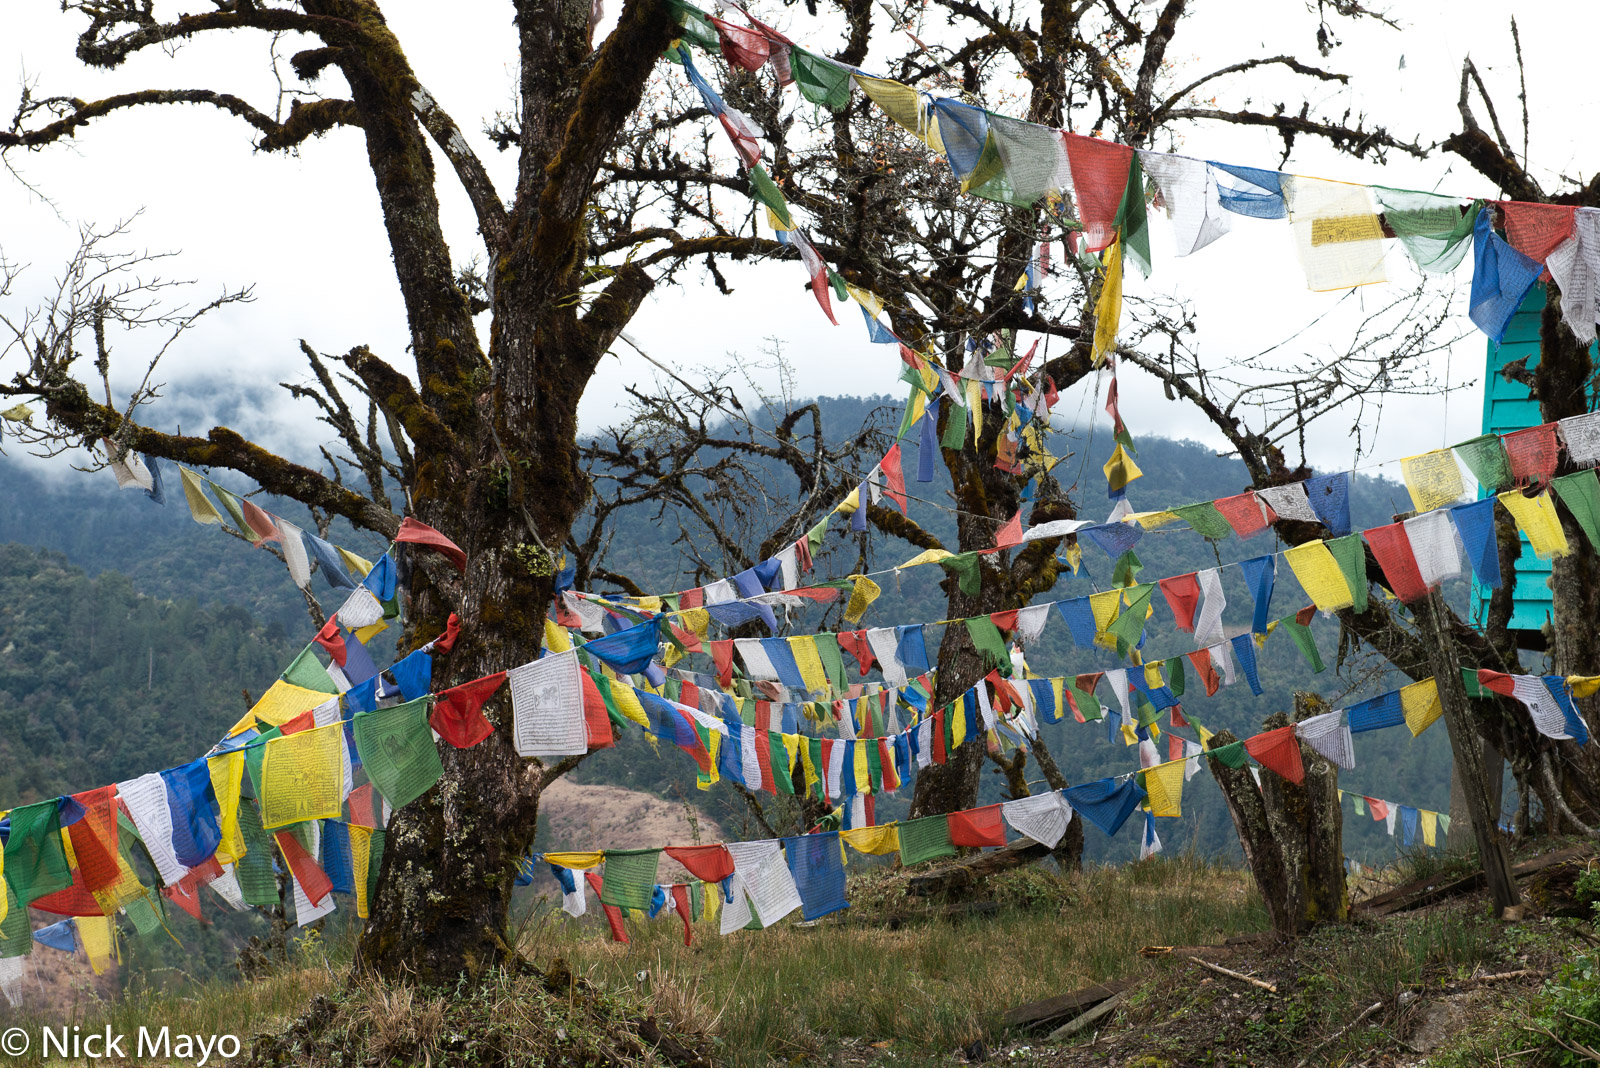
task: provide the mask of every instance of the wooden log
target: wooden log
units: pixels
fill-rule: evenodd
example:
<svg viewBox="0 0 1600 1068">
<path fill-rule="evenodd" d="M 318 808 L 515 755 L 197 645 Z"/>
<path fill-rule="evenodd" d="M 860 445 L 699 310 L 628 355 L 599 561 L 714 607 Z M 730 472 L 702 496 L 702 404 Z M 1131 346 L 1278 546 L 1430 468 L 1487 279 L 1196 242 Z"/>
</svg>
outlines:
<svg viewBox="0 0 1600 1068">
<path fill-rule="evenodd" d="M 1032 1029 L 1053 1025 L 1064 1019 L 1078 1014 L 1121 993 L 1132 985 L 1132 980 L 1118 980 L 1110 983 L 1093 985 L 1070 993 L 1021 1005 L 1007 1011 L 1001 1019 L 1007 1028 Z"/>
<path fill-rule="evenodd" d="M 1190 956 L 1189 960 L 1211 971 L 1232 979 L 1250 984 L 1274 994 L 1279 992 L 1275 985 L 1206 961 L 1198 957 Z"/>
<path fill-rule="evenodd" d="M 1458 878 L 1445 880 L 1435 877 L 1413 881 L 1358 903 L 1353 908 L 1368 915 L 1376 917 L 1420 907 L 1451 897 L 1473 892 L 1484 886 L 1484 874 L 1480 869 Z M 1591 845 L 1576 845 L 1537 857 L 1516 865 L 1511 870 L 1514 878 L 1523 879 L 1567 863 L 1585 860 L 1595 855 L 1595 847 Z"/>
<path fill-rule="evenodd" d="M 1121 1003 L 1122 997 L 1118 994 L 1054 1030 L 1047 1037 L 1047 1041 L 1060 1041 L 1087 1027 L 1113 1012 Z"/>
<path fill-rule="evenodd" d="M 989 852 L 979 853 L 907 879 L 906 890 L 908 896 L 927 896 L 964 890 L 986 877 L 1024 865 L 1050 855 L 1050 850 L 1042 844 L 1028 840 L 1021 840 Z"/>
</svg>

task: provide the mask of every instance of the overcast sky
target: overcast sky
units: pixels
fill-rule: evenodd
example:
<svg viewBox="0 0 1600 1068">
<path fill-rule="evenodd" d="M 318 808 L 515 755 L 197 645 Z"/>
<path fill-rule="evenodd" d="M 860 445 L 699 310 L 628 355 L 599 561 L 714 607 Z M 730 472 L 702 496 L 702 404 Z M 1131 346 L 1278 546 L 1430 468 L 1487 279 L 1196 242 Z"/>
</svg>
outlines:
<svg viewBox="0 0 1600 1068">
<path fill-rule="evenodd" d="M 341 129 L 289 157 L 253 153 L 249 127 L 210 109 L 182 107 L 98 119 L 71 144 L 12 157 L 13 165 L 56 202 L 48 206 L 10 175 L 0 174 L 0 246 L 9 260 L 32 265 L 11 313 L 47 286 L 83 222 L 109 223 L 140 211 L 132 244 L 182 253 L 163 273 L 198 281 L 192 299 L 206 300 L 224 285 L 254 284 L 257 301 L 217 314 L 165 359 L 166 401 L 148 420 L 162 429 L 199 430 L 218 414 L 299 458 L 311 458 L 327 434 L 274 384 L 306 377 L 297 338 L 333 353 L 361 343 L 404 365 L 404 316 L 359 132 Z M 1326 60 L 1315 53 L 1315 17 L 1298 4 L 1204 4 L 1177 37 L 1175 80 L 1254 56 L 1285 53 L 1353 75 L 1350 87 L 1310 83 L 1314 112 L 1362 111 L 1398 135 L 1433 142 L 1460 128 L 1454 108 L 1462 58 L 1470 51 L 1495 93 L 1501 119 L 1520 142 L 1516 74 L 1506 8 L 1499 3 L 1433 1 L 1392 5 L 1404 29 L 1339 25 L 1343 44 Z M 1236 218 L 1233 234 L 1188 259 L 1174 258 L 1167 224 L 1153 219 L 1154 271 L 1150 281 L 1129 279 L 1129 293 L 1176 293 L 1193 302 L 1206 361 L 1265 350 L 1295 336 L 1285 351 L 1298 357 L 1341 351 L 1362 314 L 1395 298 L 1417 277 L 1398 246 L 1388 256 L 1389 283 L 1348 294 L 1307 292 L 1287 224 Z M 803 289 L 800 267 L 788 262 L 725 266 L 734 295 L 723 297 L 691 271 L 682 286 L 658 292 L 628 329 L 655 358 L 683 368 L 725 363 L 733 351 L 756 356 L 766 338 L 780 338 L 794 363 L 800 395 L 903 392 L 892 347 L 870 345 L 852 312 L 832 328 Z M 10 0 L 0 20 L 0 88 L 13 93 L 26 76 L 40 93 L 92 98 L 137 87 L 206 87 L 237 93 L 270 112 L 277 93 L 265 41 L 257 35 L 200 40 L 167 55 L 155 49 L 109 74 L 86 71 L 72 57 L 80 17 L 60 14 L 58 0 Z M 445 19 L 437 2 L 392 0 L 383 7 L 424 83 L 462 127 L 505 191 L 515 164 L 477 133 L 486 117 L 512 104 L 514 61 L 510 7 L 481 0 L 452 4 Z M 1579 155 L 1579 130 L 1591 129 L 1600 98 L 1584 31 L 1570 20 L 1578 4 L 1558 3 L 1518 11 L 1532 113 L 1531 168 L 1549 189 L 1565 187 L 1557 176 L 1588 177 L 1598 160 Z M 1435 363 L 1439 378 L 1474 386 L 1453 396 L 1397 399 L 1367 436 L 1370 463 L 1473 437 L 1481 421 L 1484 340 L 1472 334 Z M 1497 192 L 1450 157 L 1356 161 L 1303 138 L 1286 170 L 1330 178 L 1491 197 Z M 1218 439 L 1197 412 L 1165 401 L 1154 381 L 1125 369 L 1122 408 L 1132 434 Z M 1277 167 L 1281 143 L 1270 131 L 1198 126 L 1181 147 L 1187 154 L 1264 167 Z M 617 415 L 624 384 L 650 377 L 649 366 L 630 352 L 606 358 L 582 405 L 583 428 L 601 427 Z M 1308 84 L 1275 79 L 1218 83 L 1221 105 L 1298 106 Z M 463 263 L 478 250 L 469 207 L 443 166 L 439 186 L 455 258 Z M 1335 417 L 1310 439 L 1310 459 L 1322 470 L 1348 468 L 1354 455 L 1350 418 Z M 803 44 L 831 52 L 837 43 L 827 23 L 765 1 L 754 8 Z M 1458 328 L 1471 329 L 1464 316 L 1471 255 L 1453 276 Z M 1094 412 L 1083 387 L 1065 395 L 1057 413 Z M 241 390 L 270 398 L 262 411 L 237 411 Z"/>
</svg>

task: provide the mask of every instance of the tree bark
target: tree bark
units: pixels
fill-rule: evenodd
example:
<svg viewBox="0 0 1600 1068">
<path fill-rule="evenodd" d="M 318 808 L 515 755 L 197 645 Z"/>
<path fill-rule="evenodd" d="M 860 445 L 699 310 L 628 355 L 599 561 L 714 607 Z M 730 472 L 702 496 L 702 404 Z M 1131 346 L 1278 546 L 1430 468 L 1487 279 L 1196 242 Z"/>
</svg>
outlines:
<svg viewBox="0 0 1600 1068">
<path fill-rule="evenodd" d="M 1282 850 L 1271 828 L 1262 795 L 1248 767 L 1232 768 L 1213 758 L 1209 764 L 1226 801 L 1250 869 L 1269 916 L 1274 932 L 1284 940 L 1293 939 L 1298 933 L 1297 918 L 1290 912 L 1288 903 L 1289 893 Z M 1210 747 L 1217 748 L 1231 744 L 1238 740 L 1230 731 L 1224 730 L 1213 735 Z"/>
</svg>

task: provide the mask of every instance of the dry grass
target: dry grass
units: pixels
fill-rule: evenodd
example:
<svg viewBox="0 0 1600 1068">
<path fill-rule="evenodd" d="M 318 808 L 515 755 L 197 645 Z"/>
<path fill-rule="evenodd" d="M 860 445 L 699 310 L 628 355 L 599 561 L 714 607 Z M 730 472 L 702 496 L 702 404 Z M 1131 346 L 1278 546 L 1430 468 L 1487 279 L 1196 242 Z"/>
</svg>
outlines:
<svg viewBox="0 0 1600 1068">
<path fill-rule="evenodd" d="M 756 1065 L 820 1053 L 833 1045 L 887 1042 L 906 1053 L 947 1054 L 980 1038 L 992 1044 L 1000 1038 L 999 1017 L 1007 1008 L 1104 980 L 1137 974 L 1149 966 L 1137 953 L 1142 946 L 1202 944 L 1266 927 L 1266 918 L 1246 873 L 1180 858 L 1062 878 L 1037 867 L 992 880 L 991 894 L 1001 906 L 999 913 L 957 921 L 914 917 L 915 904 L 895 899 L 881 879 L 852 887 L 853 910 L 809 928 L 789 924 L 721 939 L 709 924 L 698 924 L 693 948 L 684 948 L 677 918 L 630 923 L 631 946 L 598 938 L 596 928 L 557 917 L 533 926 L 522 947 L 541 962 L 561 958 L 574 972 L 604 989 L 637 992 L 673 1028 L 713 1035 L 719 1064 Z M 896 923 L 862 922 L 854 914 L 898 917 Z"/>
</svg>

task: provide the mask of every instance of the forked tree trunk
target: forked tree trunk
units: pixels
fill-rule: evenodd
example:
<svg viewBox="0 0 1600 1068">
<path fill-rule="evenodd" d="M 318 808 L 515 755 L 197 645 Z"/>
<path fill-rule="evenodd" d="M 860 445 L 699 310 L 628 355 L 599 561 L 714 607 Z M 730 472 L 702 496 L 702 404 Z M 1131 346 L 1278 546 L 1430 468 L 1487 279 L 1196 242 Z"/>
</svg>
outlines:
<svg viewBox="0 0 1600 1068">
<path fill-rule="evenodd" d="M 1262 772 L 1260 787 L 1248 768 L 1232 769 L 1212 759 L 1211 768 L 1222 789 L 1250 867 L 1277 935 L 1288 940 L 1317 924 L 1348 920 L 1349 904 L 1342 847 L 1342 808 L 1338 798 L 1337 767 L 1301 741 L 1299 745 L 1305 774 L 1304 783 L 1295 784 L 1269 771 Z M 1327 711 L 1327 703 L 1315 694 L 1296 693 L 1296 721 Z M 1289 725 L 1290 720 L 1281 712 L 1267 718 L 1262 728 L 1269 730 Z M 1212 739 L 1213 748 L 1233 743 L 1234 735 L 1224 730 Z"/>
</svg>

